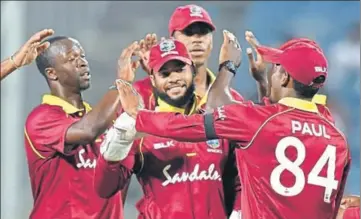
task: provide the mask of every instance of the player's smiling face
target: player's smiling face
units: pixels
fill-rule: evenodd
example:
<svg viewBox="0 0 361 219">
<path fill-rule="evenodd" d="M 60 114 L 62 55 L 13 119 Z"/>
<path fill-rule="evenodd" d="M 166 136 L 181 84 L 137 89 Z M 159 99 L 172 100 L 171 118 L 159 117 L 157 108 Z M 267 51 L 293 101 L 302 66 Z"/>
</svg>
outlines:
<svg viewBox="0 0 361 219">
<path fill-rule="evenodd" d="M 52 49 L 57 49 L 55 59 L 54 69 L 58 80 L 62 86 L 66 87 L 70 89 L 79 90 L 85 90 L 90 87 L 90 71 L 88 63 L 86 59 L 84 50 L 78 41 L 71 38 L 70 38 L 59 41 L 60 45 L 59 45 Z"/>
<path fill-rule="evenodd" d="M 193 80 L 193 76 L 192 67 L 180 61 L 176 60 L 166 62 L 158 72 L 154 72 L 151 76 L 150 75 L 152 83 L 155 88 L 156 95 L 166 102 L 174 106 L 181 107 L 187 103 L 194 91 Z"/>
<path fill-rule="evenodd" d="M 197 22 L 192 24 L 187 27 L 182 31 L 175 31 L 173 35 L 175 39 L 180 41 L 185 44 L 191 56 L 193 62 L 196 66 L 203 65 L 208 59 L 212 50 L 213 46 L 213 41 L 212 28 L 208 24 L 201 22 Z"/>
</svg>

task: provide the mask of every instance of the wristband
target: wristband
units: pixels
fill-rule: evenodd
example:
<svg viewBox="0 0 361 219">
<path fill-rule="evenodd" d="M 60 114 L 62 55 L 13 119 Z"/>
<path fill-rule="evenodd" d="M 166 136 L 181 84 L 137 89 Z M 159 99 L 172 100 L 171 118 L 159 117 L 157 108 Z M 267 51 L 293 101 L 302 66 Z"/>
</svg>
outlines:
<svg viewBox="0 0 361 219">
<path fill-rule="evenodd" d="M 16 65 L 15 61 L 14 60 L 14 55 L 12 55 L 11 57 L 10 55 L 10 60 L 16 69 L 19 69 L 20 67 Z"/>
<path fill-rule="evenodd" d="M 127 84 L 131 86 L 131 83 L 121 79 L 116 79 L 116 82 L 115 83 L 118 81 L 120 81 Z M 117 88 L 116 84 L 113 85 L 108 88 L 110 90 L 117 90 Z"/>
<path fill-rule="evenodd" d="M 219 70 L 220 72 L 222 68 L 225 67 L 227 70 L 235 75 L 236 75 L 237 68 L 233 61 L 228 60 L 224 62 L 219 65 Z"/>
</svg>

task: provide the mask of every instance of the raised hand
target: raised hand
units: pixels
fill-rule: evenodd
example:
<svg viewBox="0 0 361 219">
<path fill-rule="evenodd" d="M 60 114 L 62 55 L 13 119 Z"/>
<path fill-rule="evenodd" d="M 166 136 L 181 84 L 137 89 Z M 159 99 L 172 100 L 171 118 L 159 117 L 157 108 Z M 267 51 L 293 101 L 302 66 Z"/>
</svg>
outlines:
<svg viewBox="0 0 361 219">
<path fill-rule="evenodd" d="M 247 48 L 246 50 L 249 62 L 249 70 L 252 77 L 257 81 L 263 81 L 267 80 L 266 69 L 266 65 L 261 55 L 257 52 L 257 48 L 260 44 L 259 42 L 251 31 L 246 31 L 245 34 L 245 38 L 247 42 L 251 45 L 251 48 Z M 256 51 L 256 59 L 254 58 L 252 49 Z"/>
<path fill-rule="evenodd" d="M 230 61 L 234 62 L 235 66 L 239 67 L 241 63 L 242 53 L 241 55 L 242 50 L 238 41 L 234 34 L 226 30 L 223 30 L 223 34 L 224 40 L 220 50 L 219 59 L 219 64 L 221 64 L 226 61 Z"/>
<path fill-rule="evenodd" d="M 118 64 L 117 75 L 118 79 L 120 79 L 126 81 L 130 83 L 134 81 L 135 77 L 135 72 L 137 68 L 138 68 L 140 64 L 140 60 L 132 60 L 132 57 L 136 56 L 139 52 L 139 45 L 137 41 L 133 42 L 133 43 L 123 50 L 118 60 Z"/>
<path fill-rule="evenodd" d="M 119 97 L 123 110 L 129 115 L 135 119 L 140 108 L 143 108 L 144 104 L 142 104 L 142 100 L 140 96 L 131 85 L 131 84 L 125 82 L 121 80 L 117 80 L 116 83 L 119 95 Z"/>
<path fill-rule="evenodd" d="M 18 50 L 11 58 L 16 68 L 20 68 L 21 67 L 29 64 L 33 62 L 39 54 L 40 54 L 46 49 L 50 46 L 49 42 L 45 42 L 41 43 L 45 38 L 50 36 L 54 34 L 54 30 L 50 29 L 45 29 L 36 33 Z"/>
<path fill-rule="evenodd" d="M 139 44 L 140 50 L 139 57 L 140 55 L 140 63 L 144 71 L 149 74 L 151 73 L 148 65 L 149 59 L 150 50 L 152 47 L 152 46 L 156 45 L 158 41 L 157 39 L 157 35 L 153 33 L 154 34 L 147 34 L 145 38 L 141 40 Z"/>
</svg>

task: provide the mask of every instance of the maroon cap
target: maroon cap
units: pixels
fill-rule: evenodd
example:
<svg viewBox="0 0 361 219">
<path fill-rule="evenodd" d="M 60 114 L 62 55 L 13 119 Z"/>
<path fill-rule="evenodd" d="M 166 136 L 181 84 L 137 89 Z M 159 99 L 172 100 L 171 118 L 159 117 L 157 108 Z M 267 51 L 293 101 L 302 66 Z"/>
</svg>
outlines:
<svg viewBox="0 0 361 219">
<path fill-rule="evenodd" d="M 184 44 L 179 41 L 172 39 L 167 39 L 162 41 L 158 44 L 152 47 L 150 51 L 149 60 L 149 67 L 154 71 L 158 72 L 161 67 L 167 62 L 171 60 L 178 60 L 190 65 L 192 64 L 192 62 L 189 54 L 187 49 Z"/>
<path fill-rule="evenodd" d="M 216 28 L 212 21 L 210 16 L 207 11 L 203 8 L 199 6 L 195 5 L 184 5 L 186 6 L 181 6 L 176 8 L 172 15 L 170 19 L 168 28 L 169 34 L 171 37 L 173 33 L 173 32 L 177 30 L 181 31 L 182 30 L 183 30 L 188 26 L 196 22 L 202 22 L 208 24 L 212 28 L 213 32 Z"/>
<path fill-rule="evenodd" d="M 320 48 L 308 43 L 297 42 L 283 50 L 263 46 L 259 46 L 257 49 L 262 56 L 265 61 L 268 62 L 282 65 L 287 72 L 296 80 L 300 82 L 305 85 L 321 87 L 324 84 L 314 84 L 313 80 L 318 77 L 323 75 L 323 76 L 327 77 L 328 64 L 326 58 Z"/>
<path fill-rule="evenodd" d="M 322 51 L 322 50 L 316 42 L 310 39 L 306 38 L 296 38 L 292 39 L 281 45 L 279 49 L 281 50 L 285 50 L 285 49 L 289 48 L 289 47 L 299 43 L 304 43 L 309 44 L 317 48 Z"/>
</svg>

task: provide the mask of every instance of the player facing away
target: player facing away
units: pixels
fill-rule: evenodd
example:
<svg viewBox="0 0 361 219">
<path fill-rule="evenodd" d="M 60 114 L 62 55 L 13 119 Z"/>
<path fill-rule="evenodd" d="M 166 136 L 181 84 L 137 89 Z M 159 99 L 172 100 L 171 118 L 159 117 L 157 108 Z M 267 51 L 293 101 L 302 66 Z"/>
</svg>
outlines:
<svg viewBox="0 0 361 219">
<path fill-rule="evenodd" d="M 85 55 L 85 51 L 77 40 L 63 36 L 57 36 L 47 40 L 49 47 L 35 59 L 40 72 L 45 78 L 49 86 L 51 94 L 44 95 L 41 104 L 34 108 L 27 118 L 25 126 L 25 144 L 34 203 L 30 218 L 35 219 L 55 218 L 60 219 L 122 219 L 122 204 L 119 192 L 109 199 L 100 198 L 93 189 L 93 174 L 102 138 L 101 134 L 112 124 L 116 111 L 119 107 L 118 92 L 110 89 L 98 104 L 92 109 L 87 103 L 83 102 L 81 93 L 90 87 L 90 69 Z M 134 43 L 120 56 L 119 63 L 123 63 L 122 59 L 132 54 L 138 45 Z M 118 75 L 124 75 L 122 66 L 118 67 Z"/>
<path fill-rule="evenodd" d="M 248 219 L 275 219 L 281 218 L 304 219 L 335 218 L 340 204 L 350 164 L 350 155 L 345 137 L 334 125 L 319 113 L 317 105 L 311 101 L 313 97 L 324 83 L 327 76 L 327 61 L 322 51 L 309 44 L 297 43 L 282 51 L 266 47 L 258 47 L 258 51 L 262 55 L 264 60 L 274 64 L 270 76 L 270 100 L 276 104 L 264 106 L 249 104 L 230 104 L 216 108 L 214 112 L 202 115 L 192 115 L 188 116 L 171 113 L 163 113 L 136 109 L 139 99 L 133 94 L 128 86 L 119 85 L 120 100 L 124 110 L 136 120 L 136 131 L 163 137 L 167 137 L 182 141 L 196 142 L 212 139 L 227 139 L 237 141 L 240 147 L 236 151 L 237 161 L 242 187 L 242 217 Z M 226 65 L 220 70 L 230 72 Z"/>
<path fill-rule="evenodd" d="M 148 136 L 136 141 L 118 143 L 121 137 L 120 126 L 125 126 L 127 120 L 124 113 L 116 121 L 114 126 L 108 133 L 102 145 L 102 154 L 98 159 L 98 164 L 95 169 L 94 186 L 100 196 L 106 198 L 110 197 L 125 186 L 134 173 L 142 187 L 144 196 L 136 205 L 139 212 L 138 219 L 183 219 L 200 218 L 215 219 L 228 218 L 228 213 L 226 207 L 226 200 L 238 198 L 232 209 L 240 211 L 240 195 L 241 191 L 234 153 L 234 147 L 230 146 L 229 140 L 213 140 L 196 143 L 180 142 L 171 139 L 152 136 Z M 150 76 L 154 92 L 158 98 L 158 105 L 155 110 L 159 112 L 176 112 L 183 115 L 189 115 L 197 113 L 197 105 L 202 98 L 195 93 L 193 80 L 195 76 L 195 68 L 184 44 L 176 40 L 166 39 L 151 48 L 149 66 L 153 72 Z M 225 195 L 223 181 L 230 181 L 229 185 L 232 192 Z M 232 215 L 238 215 L 235 211 Z"/>
</svg>

